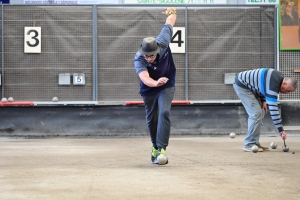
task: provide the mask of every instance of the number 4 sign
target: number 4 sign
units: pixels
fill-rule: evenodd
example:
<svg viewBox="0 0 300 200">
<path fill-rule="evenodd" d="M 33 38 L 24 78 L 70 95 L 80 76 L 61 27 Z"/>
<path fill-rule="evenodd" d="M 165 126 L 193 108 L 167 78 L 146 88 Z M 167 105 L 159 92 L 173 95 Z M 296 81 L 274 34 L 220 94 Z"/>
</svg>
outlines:
<svg viewBox="0 0 300 200">
<path fill-rule="evenodd" d="M 173 27 L 173 35 L 171 41 L 170 46 L 172 53 L 185 53 L 185 27 Z"/>
<path fill-rule="evenodd" d="M 24 27 L 24 53 L 41 53 L 41 27 Z"/>
</svg>

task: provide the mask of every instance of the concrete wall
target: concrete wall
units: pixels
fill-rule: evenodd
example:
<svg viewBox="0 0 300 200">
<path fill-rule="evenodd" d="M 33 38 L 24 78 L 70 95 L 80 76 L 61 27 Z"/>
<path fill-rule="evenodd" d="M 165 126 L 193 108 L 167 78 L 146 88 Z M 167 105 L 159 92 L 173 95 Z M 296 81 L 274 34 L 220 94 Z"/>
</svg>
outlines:
<svg viewBox="0 0 300 200">
<path fill-rule="evenodd" d="M 0 136 L 9 137 L 58 137 L 81 136 L 85 137 L 92 136 L 115 136 L 119 137 L 140 136 L 144 136 L 148 135 L 146 128 L 144 106 L 48 106 L 43 107 L 0 107 Z M 242 105 L 174 105 L 172 108 L 172 135 L 195 135 L 199 136 L 206 135 L 226 135 L 233 131 L 239 134 L 246 134 L 247 128 L 247 115 Z M 281 108 L 283 119 L 283 123 L 286 127 L 297 126 L 299 123 L 299 113 L 300 103 L 282 103 Z M 277 137 L 278 133 L 268 113 L 265 118 L 261 133 L 263 135 L 273 135 Z M 287 131 L 288 133 L 297 134 L 297 130 Z"/>
</svg>

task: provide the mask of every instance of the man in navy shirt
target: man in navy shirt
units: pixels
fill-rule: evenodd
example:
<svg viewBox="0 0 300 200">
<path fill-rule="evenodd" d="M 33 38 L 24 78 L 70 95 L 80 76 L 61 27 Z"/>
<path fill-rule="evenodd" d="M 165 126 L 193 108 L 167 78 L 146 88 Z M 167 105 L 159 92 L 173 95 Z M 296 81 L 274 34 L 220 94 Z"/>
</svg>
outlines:
<svg viewBox="0 0 300 200">
<path fill-rule="evenodd" d="M 152 144 L 152 148 L 151 159 L 152 163 L 157 164 L 164 165 L 168 163 L 168 159 L 166 155 L 166 148 L 169 142 L 171 121 L 170 123 L 170 111 L 175 89 L 175 80 L 176 70 L 169 44 L 171 40 L 173 32 L 173 27 L 176 21 L 176 17 L 177 17 L 175 8 L 166 8 L 165 12 L 163 12 L 167 17 L 160 33 L 156 38 L 152 37 L 148 37 L 144 38 L 138 52 L 136 53 L 134 61 L 135 70 L 140 79 L 140 94 L 142 95 L 145 106 L 146 116 L 146 121 Z"/>
</svg>

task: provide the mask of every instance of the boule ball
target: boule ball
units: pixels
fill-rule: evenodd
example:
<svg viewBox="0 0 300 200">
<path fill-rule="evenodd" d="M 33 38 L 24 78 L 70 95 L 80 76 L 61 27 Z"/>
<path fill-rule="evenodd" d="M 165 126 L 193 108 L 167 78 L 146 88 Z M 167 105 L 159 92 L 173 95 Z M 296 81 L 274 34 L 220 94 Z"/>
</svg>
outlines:
<svg viewBox="0 0 300 200">
<path fill-rule="evenodd" d="M 230 135 L 231 138 L 235 138 L 236 134 L 233 132 L 231 132 Z"/>
<path fill-rule="evenodd" d="M 270 148 L 275 149 L 277 148 L 277 143 L 275 142 L 271 142 L 270 147 Z"/>
<path fill-rule="evenodd" d="M 8 100 L 8 102 L 13 102 L 14 101 L 13 97 L 9 97 Z"/>
<path fill-rule="evenodd" d="M 57 97 L 53 97 L 52 101 L 54 102 L 58 102 L 58 98 Z"/>
<path fill-rule="evenodd" d="M 6 103 L 8 101 L 7 98 L 4 97 L 4 99 L 3 97 L 1 101 L 4 103 Z"/>
<path fill-rule="evenodd" d="M 257 153 L 259 149 L 258 146 L 254 145 L 253 144 L 252 148 L 251 148 L 253 153 Z"/>
<path fill-rule="evenodd" d="M 168 160 L 166 156 L 161 154 L 157 157 L 158 164 L 161 165 L 165 165 L 166 164 Z"/>
<path fill-rule="evenodd" d="M 282 149 L 284 152 L 288 152 L 289 151 L 289 147 L 287 146 L 283 146 Z"/>
</svg>

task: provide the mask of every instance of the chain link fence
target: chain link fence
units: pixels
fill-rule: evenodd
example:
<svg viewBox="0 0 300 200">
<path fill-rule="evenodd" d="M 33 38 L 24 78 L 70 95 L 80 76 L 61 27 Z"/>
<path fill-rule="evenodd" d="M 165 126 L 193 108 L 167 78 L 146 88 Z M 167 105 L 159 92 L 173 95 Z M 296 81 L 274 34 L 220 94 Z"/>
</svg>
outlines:
<svg viewBox="0 0 300 200">
<path fill-rule="evenodd" d="M 1 38 L 3 45 L 0 56 L 2 70 L 1 97 L 14 97 L 15 101 L 51 101 L 53 97 L 57 97 L 61 101 L 137 101 L 142 100 L 139 92 L 139 79 L 134 69 L 133 60 L 143 38 L 149 36 L 157 36 L 165 22 L 166 17 L 161 14 L 164 7 L 118 6 L 89 5 L 79 6 L 54 6 L 2 5 L 1 16 L 2 25 L 1 30 Z M 234 74 L 244 70 L 266 67 L 275 68 L 277 64 L 277 52 L 276 15 L 277 9 L 273 6 L 226 6 L 200 7 L 177 7 L 178 16 L 175 27 L 185 27 L 186 32 L 184 40 L 186 47 L 186 53 L 173 53 L 177 70 L 175 100 L 206 101 L 238 101 L 231 84 L 224 84 L 225 74 L 230 73 Z M 41 27 L 41 53 L 35 54 L 24 53 L 24 27 L 33 26 Z M 73 85 L 73 73 L 85 74 L 85 85 Z M 287 54 L 280 54 L 280 69 L 286 74 L 290 67 L 286 62 Z M 59 84 L 59 74 L 70 74 L 70 84 L 63 85 Z M 285 99 L 299 97 L 298 90 L 290 97 L 281 96 Z"/>
</svg>

